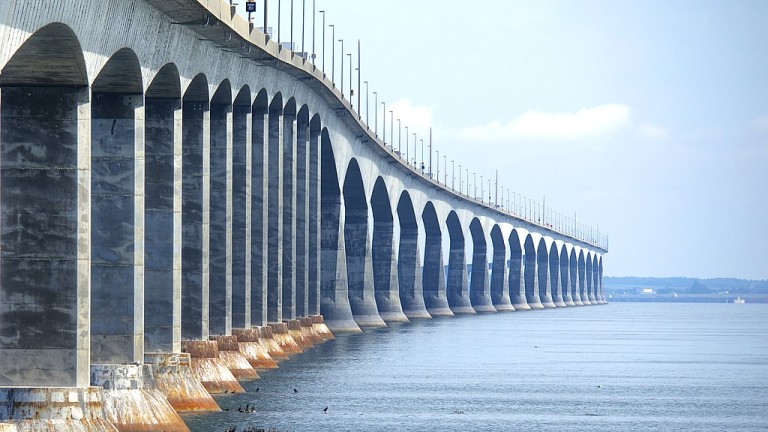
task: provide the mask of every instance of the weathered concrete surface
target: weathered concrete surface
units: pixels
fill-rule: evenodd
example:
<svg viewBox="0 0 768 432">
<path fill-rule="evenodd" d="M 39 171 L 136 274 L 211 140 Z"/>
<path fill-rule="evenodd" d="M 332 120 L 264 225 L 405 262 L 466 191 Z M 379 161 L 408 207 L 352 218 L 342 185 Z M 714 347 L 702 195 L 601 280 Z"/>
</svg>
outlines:
<svg viewBox="0 0 768 432">
<path fill-rule="evenodd" d="M 187 353 L 145 353 L 144 362 L 151 367 L 151 374 L 145 374 L 145 382 L 150 381 L 150 386 L 161 392 L 176 411 L 183 412 L 212 411 L 219 411 L 219 407 L 200 381 L 193 374 L 191 368 L 191 356 Z"/>
<path fill-rule="evenodd" d="M 432 317 L 427 310 L 424 301 L 422 282 L 422 275 L 418 239 L 418 232 L 414 224 L 413 228 L 405 228 L 401 227 L 398 263 L 398 269 L 400 298 L 403 309 L 403 313 L 410 319 L 428 319 Z"/>
<path fill-rule="evenodd" d="M 99 387 L 73 388 L 48 387 L 44 388 L 0 388 L 0 421 L 15 426 L 4 428 L 21 432 L 36 432 L 40 431 L 53 432 L 115 432 L 119 431 L 107 420 L 104 408 L 104 390 Z"/>
<path fill-rule="evenodd" d="M 272 330 L 272 336 L 286 355 L 290 356 L 302 353 L 303 351 L 297 342 L 292 337 L 289 331 L 288 323 L 284 322 L 279 323 L 268 323 Z"/>
<path fill-rule="evenodd" d="M 272 327 L 266 326 L 258 327 L 260 335 L 259 342 L 267 351 L 272 358 L 277 362 L 289 359 L 288 354 L 283 350 L 278 342 L 274 337 Z"/>
<path fill-rule="evenodd" d="M 238 340 L 236 336 L 211 336 L 210 340 L 215 341 L 217 344 L 219 358 L 237 380 L 254 380 L 259 378 L 257 373 L 250 364 L 250 363 L 240 351 Z"/>
<path fill-rule="evenodd" d="M 309 338 L 307 338 L 303 330 L 301 320 L 291 320 L 287 321 L 288 327 L 288 332 L 291 337 L 302 350 L 304 350 L 315 347 Z"/>
<path fill-rule="evenodd" d="M 91 385 L 104 387 L 104 410 L 107 418 L 120 432 L 143 431 L 158 431 L 187 432 L 188 428 L 161 392 L 151 386 L 155 382 L 151 379 L 145 381 L 145 376 L 153 374 L 150 365 L 126 364 L 122 365 L 108 364 L 91 364 Z"/>
<path fill-rule="evenodd" d="M 182 351 L 191 354 L 191 367 L 193 374 L 202 384 L 208 392 L 212 394 L 231 393 L 239 393 L 244 392 L 244 390 L 232 373 L 220 359 L 216 341 L 182 341 Z"/>
<path fill-rule="evenodd" d="M 237 337 L 239 349 L 241 353 L 248 361 L 253 368 L 257 370 L 273 369 L 278 367 L 277 363 L 270 355 L 265 345 L 260 342 L 260 331 L 256 328 L 249 328 L 247 329 L 233 329 L 233 336 Z"/>
<path fill-rule="evenodd" d="M 301 328 L 302 334 L 314 345 L 324 342 L 324 338 L 317 332 L 314 326 L 313 321 L 311 317 L 304 317 L 300 318 Z"/>
<path fill-rule="evenodd" d="M 251 291 L 251 323 L 255 326 L 265 325 L 267 321 L 267 278 L 267 253 L 268 207 L 266 202 L 267 178 L 267 142 L 268 134 L 267 103 L 266 96 L 262 91 L 260 101 L 255 103 L 252 114 L 251 191 L 251 223 L 250 227 L 251 247 L 250 261 L 251 265 L 251 279 L 250 283 Z"/>
<path fill-rule="evenodd" d="M 550 269 L 547 249 L 543 239 L 542 239 L 536 255 L 537 266 L 537 272 L 536 279 L 538 287 L 539 297 L 542 305 L 546 308 L 555 308 L 556 306 L 553 299 L 550 274 L 549 273 Z"/>
<path fill-rule="evenodd" d="M 491 238 L 493 246 L 492 269 L 490 284 L 490 292 L 491 298 L 494 308 L 498 311 L 513 311 L 515 310 L 511 302 L 509 290 L 509 277 L 507 263 L 507 254 L 506 243 L 498 226 L 491 231 Z"/>
<path fill-rule="evenodd" d="M 324 317 L 321 315 L 314 315 L 311 317 L 313 325 L 313 328 L 317 334 L 325 340 L 331 340 L 336 338 L 331 331 L 326 325 L 324 321 Z"/>
<path fill-rule="evenodd" d="M 430 207 L 430 216 L 421 216 L 425 223 L 426 239 L 425 239 L 424 262 L 422 278 L 423 294 L 425 306 L 429 314 L 433 317 L 454 315 L 450 308 L 446 294 L 446 286 L 443 257 L 442 248 L 442 238 L 438 222 L 434 213 L 433 207 Z"/>
<path fill-rule="evenodd" d="M 472 307 L 469 296 L 469 292 L 465 251 L 465 239 L 461 225 L 455 213 L 451 213 L 447 220 L 447 226 L 450 238 L 449 257 L 447 283 L 447 298 L 451 309 L 454 314 L 475 314 L 476 312 Z"/>
<path fill-rule="evenodd" d="M 394 248 L 393 233 L 394 228 L 390 210 L 387 221 L 374 221 L 371 257 L 373 269 L 375 299 L 379 315 L 386 322 L 408 322 L 408 319 L 403 312 L 400 300 L 397 266 L 397 259 Z"/>
</svg>

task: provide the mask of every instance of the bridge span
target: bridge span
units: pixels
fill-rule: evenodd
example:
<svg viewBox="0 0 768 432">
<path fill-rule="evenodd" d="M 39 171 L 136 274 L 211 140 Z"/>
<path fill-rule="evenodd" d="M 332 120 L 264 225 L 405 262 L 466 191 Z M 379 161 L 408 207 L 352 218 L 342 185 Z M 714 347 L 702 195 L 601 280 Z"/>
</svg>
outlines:
<svg viewBox="0 0 768 432">
<path fill-rule="evenodd" d="M 114 0 L 75 2 L 0 2 L 0 231 L 0 387 L 0 432 L 47 421 L 81 430 L 186 430 L 174 410 L 137 420 L 128 413 L 169 404 L 177 410 L 218 409 L 208 393 L 242 391 L 236 379 L 256 379 L 257 371 L 277 366 L 274 362 L 332 336 L 328 332 L 355 332 L 393 322 L 461 314 L 604 304 L 602 285 L 604 241 L 515 215 L 457 192 L 412 166 L 379 140 L 332 82 L 308 60 L 276 44 L 237 15 L 228 2 L 216 0 Z"/>
</svg>

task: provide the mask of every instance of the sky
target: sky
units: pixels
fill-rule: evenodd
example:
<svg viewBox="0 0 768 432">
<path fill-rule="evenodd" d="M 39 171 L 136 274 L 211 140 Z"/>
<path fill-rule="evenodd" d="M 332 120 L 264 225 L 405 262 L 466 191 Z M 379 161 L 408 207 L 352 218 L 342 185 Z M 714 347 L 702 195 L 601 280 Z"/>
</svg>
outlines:
<svg viewBox="0 0 768 432">
<path fill-rule="evenodd" d="M 435 151 L 479 176 L 493 178 L 497 169 L 501 186 L 554 208 L 609 234 L 610 250 L 605 257 L 605 276 L 643 276 L 732 277 L 768 280 L 768 14 L 768 1 L 727 1 L 475 0 L 315 0 L 316 11 L 325 10 L 325 25 L 334 24 L 336 39 L 344 39 L 346 52 L 361 43 L 361 77 L 369 83 L 370 124 L 374 123 L 373 91 L 405 126 L 426 140 L 431 126 Z M 290 0 L 282 0 L 281 40 L 290 41 Z M 306 0 L 305 51 L 312 53 L 312 0 Z M 301 43 L 302 0 L 294 0 L 294 41 Z M 322 65 L 322 16 L 317 12 L 315 50 L 317 65 Z M 325 73 L 331 74 L 331 30 L 326 27 Z M 270 23 L 276 36 L 278 0 L 270 0 Z M 340 85 L 341 44 L 336 42 L 336 81 Z M 362 113 L 365 117 L 366 86 L 362 86 Z M 259 0 L 257 23 L 261 25 L 263 0 Z M 348 58 L 345 54 L 345 75 L 348 80 Z M 378 122 L 381 136 L 381 107 Z"/>
</svg>

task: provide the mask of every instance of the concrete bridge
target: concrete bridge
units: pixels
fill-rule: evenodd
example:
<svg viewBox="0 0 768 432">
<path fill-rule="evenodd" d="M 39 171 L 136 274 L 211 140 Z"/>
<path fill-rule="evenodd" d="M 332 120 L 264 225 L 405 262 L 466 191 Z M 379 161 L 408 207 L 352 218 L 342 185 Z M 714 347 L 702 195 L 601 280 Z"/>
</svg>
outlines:
<svg viewBox="0 0 768 432">
<path fill-rule="evenodd" d="M 356 332 L 391 322 L 454 315 L 605 303 L 602 282 L 604 242 L 517 216 L 459 193 L 409 165 L 375 136 L 331 81 L 307 59 L 279 46 L 234 13 L 228 2 L 216 0 L 113 0 L 78 2 L 0 2 L 0 232 L 0 414 L 0 431 L 54 427 L 72 430 L 186 430 L 174 410 L 218 409 L 208 393 L 242 391 L 236 379 L 253 379 L 280 360 L 333 336 L 328 332 Z"/>
</svg>

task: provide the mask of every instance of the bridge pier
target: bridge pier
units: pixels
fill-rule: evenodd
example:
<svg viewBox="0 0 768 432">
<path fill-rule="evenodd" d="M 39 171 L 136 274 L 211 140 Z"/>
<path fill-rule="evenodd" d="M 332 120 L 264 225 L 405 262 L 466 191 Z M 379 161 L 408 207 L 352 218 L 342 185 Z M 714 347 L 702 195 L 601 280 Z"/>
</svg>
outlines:
<svg viewBox="0 0 768 432">
<path fill-rule="evenodd" d="M 192 360 L 189 353 L 145 353 L 144 363 L 151 368 L 151 388 L 155 388 L 162 393 L 170 404 L 177 412 L 219 411 L 219 407 L 200 381 L 193 375 L 191 367 Z"/>
<path fill-rule="evenodd" d="M 490 285 L 487 255 L 487 243 L 484 231 L 478 219 L 475 218 L 470 225 L 470 230 L 473 241 L 473 250 L 472 273 L 470 294 L 470 298 L 473 309 L 477 312 L 496 312 L 491 300 L 490 291 Z"/>
<path fill-rule="evenodd" d="M 398 263 L 398 274 L 399 280 L 400 298 L 403 309 L 403 313 L 410 319 L 428 319 L 432 317 L 427 310 L 425 305 L 422 284 L 420 256 L 418 242 L 418 230 L 415 226 L 409 227 L 403 227 L 401 218 L 400 241 Z"/>
<path fill-rule="evenodd" d="M 450 238 L 448 271 L 447 282 L 447 298 L 451 309 L 454 314 L 475 314 L 476 312 L 472 306 L 469 297 L 465 244 L 465 239 L 460 222 L 455 212 L 451 212 L 447 219 L 447 226 Z"/>
<path fill-rule="evenodd" d="M 493 246 L 492 269 L 490 285 L 490 290 L 491 298 L 494 308 L 498 311 L 513 311 L 515 310 L 511 302 L 509 290 L 509 277 L 506 256 L 507 256 L 505 244 L 501 231 L 497 224 L 491 232 L 491 238 Z"/>
<path fill-rule="evenodd" d="M 510 254 L 510 265 L 509 276 L 510 298 L 511 302 L 515 310 L 530 310 L 531 308 L 526 299 L 526 291 L 524 267 L 524 261 L 523 252 L 517 230 L 513 230 L 509 238 Z"/>
<path fill-rule="evenodd" d="M 538 257 L 530 233 L 526 238 L 525 242 L 524 271 L 524 281 L 526 301 L 531 309 L 543 309 L 544 307 L 540 299 L 540 292 L 539 281 L 540 277 L 538 265 Z"/>
<path fill-rule="evenodd" d="M 0 431 L 6 432 L 29 431 L 57 431 L 61 430 L 83 432 L 118 432 L 117 428 L 108 420 L 105 413 L 104 390 L 99 387 L 40 387 L 38 388 L 0 388 L 0 420 Z"/>
<path fill-rule="evenodd" d="M 260 343 L 260 336 L 258 328 L 249 328 L 247 329 L 232 329 L 233 336 L 237 337 L 240 353 L 244 356 L 254 370 L 258 371 L 262 370 L 273 369 L 278 367 L 277 363 L 270 355 L 266 346 Z"/>
<path fill-rule="evenodd" d="M 267 166 L 268 158 L 268 135 L 267 98 L 266 93 L 262 90 L 254 101 L 252 113 L 251 191 L 250 230 L 251 246 L 250 255 L 251 271 L 250 275 L 251 303 L 250 317 L 252 325 L 261 326 L 267 324 L 268 284 L 267 258 L 268 247 L 267 243 L 269 215 L 268 210 L 268 170 Z"/>
<path fill-rule="evenodd" d="M 280 148 L 282 164 L 282 183 L 280 187 L 282 195 L 282 283 L 280 303 L 282 308 L 282 314 L 274 320 L 279 321 L 288 321 L 296 318 L 296 268 L 295 264 L 296 254 L 296 196 L 295 192 L 296 174 L 296 168 L 295 164 L 296 154 L 297 123 L 296 121 L 297 111 L 295 99 L 290 98 L 282 111 L 282 147 Z"/>
<path fill-rule="evenodd" d="M 580 297 L 583 305 L 588 306 L 592 304 L 589 298 L 587 284 L 587 278 L 585 256 L 585 252 L 582 250 L 579 255 L 578 260 L 578 271 L 579 275 L 578 282 Z"/>
<path fill-rule="evenodd" d="M 542 305 L 546 308 L 556 308 L 553 297 L 550 272 L 549 252 L 545 241 L 543 238 L 539 241 L 539 245 L 536 252 L 536 261 L 538 290 L 539 296 Z"/>
<path fill-rule="evenodd" d="M 196 378 L 210 394 L 233 393 L 245 392 L 232 373 L 220 359 L 217 341 L 211 340 L 205 341 L 182 341 L 182 351 L 191 355 L 191 369 L 193 374 Z"/>
<path fill-rule="evenodd" d="M 426 208 L 422 219 L 424 222 L 426 236 L 425 243 L 423 274 L 423 293 L 425 306 L 429 314 L 433 317 L 454 315 L 450 308 L 446 294 L 446 286 L 444 266 L 442 246 L 442 236 L 435 212 L 433 206 L 429 208 L 429 215 Z"/>
<path fill-rule="evenodd" d="M 560 283 L 563 299 L 566 306 L 575 306 L 571 290 L 569 256 L 566 246 L 564 244 L 560 250 L 559 261 Z"/>
</svg>

